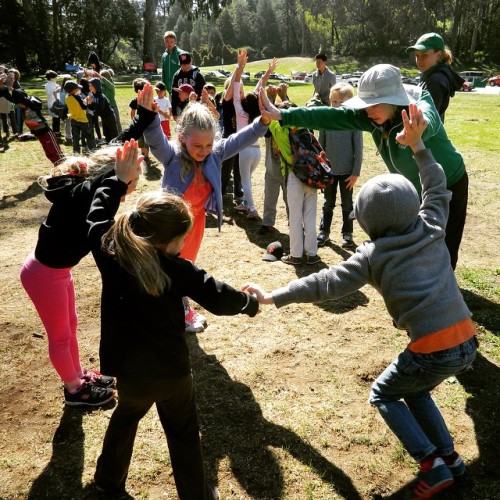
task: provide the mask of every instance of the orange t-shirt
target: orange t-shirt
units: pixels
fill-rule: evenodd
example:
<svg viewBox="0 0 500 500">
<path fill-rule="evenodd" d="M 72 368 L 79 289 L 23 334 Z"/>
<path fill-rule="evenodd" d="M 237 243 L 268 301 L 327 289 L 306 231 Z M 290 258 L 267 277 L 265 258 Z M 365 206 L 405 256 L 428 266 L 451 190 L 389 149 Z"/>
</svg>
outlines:
<svg viewBox="0 0 500 500">
<path fill-rule="evenodd" d="M 195 175 L 192 181 L 184 193 L 183 198 L 190 203 L 194 219 L 192 228 L 187 234 L 179 257 L 195 262 L 203 238 L 205 226 L 205 205 L 213 189 L 211 185 L 204 176 L 201 168 L 196 167 L 195 171 Z"/>
</svg>

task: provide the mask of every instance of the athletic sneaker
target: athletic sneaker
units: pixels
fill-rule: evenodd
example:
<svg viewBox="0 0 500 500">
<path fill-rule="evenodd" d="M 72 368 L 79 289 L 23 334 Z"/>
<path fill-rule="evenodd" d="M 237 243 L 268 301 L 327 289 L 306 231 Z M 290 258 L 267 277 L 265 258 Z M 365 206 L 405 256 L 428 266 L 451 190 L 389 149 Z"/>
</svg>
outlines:
<svg viewBox="0 0 500 500">
<path fill-rule="evenodd" d="M 465 472 L 465 465 L 460 455 L 455 451 L 453 453 L 447 456 L 441 456 L 441 457 L 450 471 L 451 471 L 455 479 L 456 478 L 462 476 Z"/>
<path fill-rule="evenodd" d="M 110 388 L 99 387 L 90 383 L 85 383 L 79 391 L 73 394 L 69 392 L 65 387 L 64 392 L 65 404 L 68 406 L 93 406 L 95 407 L 104 405 L 112 400 L 114 396 L 114 390 Z"/>
<path fill-rule="evenodd" d="M 115 381 L 113 377 L 102 375 L 98 370 L 94 369 L 85 370 L 83 378 L 86 382 L 89 382 L 97 386 L 107 388 L 115 388 Z"/>
<path fill-rule="evenodd" d="M 424 471 L 422 465 L 417 477 L 416 484 L 413 488 L 413 493 L 412 500 L 428 499 L 452 485 L 454 481 L 453 475 L 448 468 L 442 458 L 436 457 Z"/>
<path fill-rule="evenodd" d="M 305 263 L 308 265 L 313 265 L 318 263 L 322 261 L 318 255 L 307 255 L 305 258 Z"/>
<path fill-rule="evenodd" d="M 246 213 L 249 211 L 247 203 L 246 205 L 244 200 L 243 202 L 239 203 L 234 206 L 234 210 L 235 210 L 242 213 Z"/>
<path fill-rule="evenodd" d="M 185 316 L 185 332 L 190 333 L 198 333 L 203 332 L 205 328 L 204 323 L 199 321 L 196 311 L 189 306 L 189 310 Z"/>
<path fill-rule="evenodd" d="M 291 255 L 289 255 L 281 257 L 281 261 L 287 264 L 296 265 L 294 266 L 302 264 L 303 262 L 302 258 L 299 257 L 295 257 Z"/>
<path fill-rule="evenodd" d="M 342 248 L 352 248 L 354 247 L 354 243 L 352 238 L 352 234 L 348 233 L 344 233 L 343 236 L 342 245 L 341 243 Z"/>
<path fill-rule="evenodd" d="M 329 233 L 323 232 L 325 231 L 320 231 L 320 232 L 317 237 L 317 241 L 318 247 L 323 247 L 327 243 L 330 241 Z"/>
</svg>

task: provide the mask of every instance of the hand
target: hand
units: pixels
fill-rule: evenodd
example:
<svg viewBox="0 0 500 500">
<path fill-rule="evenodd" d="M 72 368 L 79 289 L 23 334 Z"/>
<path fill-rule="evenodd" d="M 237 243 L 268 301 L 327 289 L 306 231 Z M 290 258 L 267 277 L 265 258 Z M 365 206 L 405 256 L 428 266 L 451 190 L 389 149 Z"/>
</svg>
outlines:
<svg viewBox="0 0 500 500">
<path fill-rule="evenodd" d="M 346 186 L 348 190 L 352 190 L 358 178 L 358 176 L 355 176 L 351 175 L 345 180 Z"/>
<path fill-rule="evenodd" d="M 238 52 L 237 59 L 237 63 L 239 67 L 239 68 L 242 72 L 245 66 L 248 61 L 248 58 L 247 51 L 243 49 L 239 51 Z"/>
<path fill-rule="evenodd" d="M 270 63 L 269 62 L 268 69 L 269 73 L 270 73 L 274 72 L 278 65 L 278 59 L 274 57 L 273 58 Z"/>
<path fill-rule="evenodd" d="M 189 101 L 196 101 L 198 96 L 197 96 L 196 92 L 191 92 L 189 95 Z"/>
<path fill-rule="evenodd" d="M 281 120 L 281 113 L 279 109 L 274 106 L 269 100 L 265 91 L 262 87 L 259 92 L 259 106 L 261 113 L 261 117 L 263 118 L 262 123 L 267 124 L 273 120 Z"/>
<path fill-rule="evenodd" d="M 270 304 L 274 303 L 274 301 L 271 294 L 264 291 L 259 285 L 252 283 L 245 283 L 241 289 L 246 292 L 253 296 L 255 296 L 260 304 Z"/>
<path fill-rule="evenodd" d="M 427 126 L 427 121 L 424 119 L 422 111 L 414 104 L 409 104 L 409 118 L 407 112 L 403 108 L 402 115 L 404 129 L 396 135 L 397 142 L 408 146 L 415 152 L 416 152 L 426 148 L 422 140 L 422 135 Z"/>
<path fill-rule="evenodd" d="M 126 141 L 123 146 L 117 149 L 116 154 L 115 172 L 119 180 L 125 183 L 129 186 L 127 193 L 131 192 L 135 187 L 142 171 L 141 164 L 144 158 L 142 155 L 139 155 L 138 142 L 133 139 L 130 142 Z M 129 189 L 131 185 L 133 189 Z"/>
<path fill-rule="evenodd" d="M 149 83 L 144 85 L 144 88 L 138 92 L 137 103 L 144 108 L 153 111 L 157 112 L 157 104 L 154 100 L 153 91 L 153 87 Z"/>
<path fill-rule="evenodd" d="M 279 84 L 278 89 L 278 95 L 282 101 L 284 101 L 288 100 L 287 91 L 289 86 L 287 83 L 283 82 Z"/>
</svg>

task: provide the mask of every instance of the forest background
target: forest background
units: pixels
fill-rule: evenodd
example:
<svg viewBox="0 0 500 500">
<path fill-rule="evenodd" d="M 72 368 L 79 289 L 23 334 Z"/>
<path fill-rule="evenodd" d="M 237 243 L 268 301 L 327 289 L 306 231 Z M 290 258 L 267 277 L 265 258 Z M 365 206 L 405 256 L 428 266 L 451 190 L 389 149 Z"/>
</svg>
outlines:
<svg viewBox="0 0 500 500">
<path fill-rule="evenodd" d="M 193 52 L 196 66 L 232 64 L 237 49 L 246 47 L 251 60 L 297 55 L 313 57 L 318 51 L 326 52 L 332 62 L 354 58 L 367 65 L 382 60 L 402 65 L 410 60 L 404 49 L 425 32 L 437 31 L 443 35 L 454 55 L 457 69 L 480 69 L 490 73 L 500 64 L 500 38 L 497 33 L 500 22 L 500 0 L 442 0 L 438 2 L 426 0 L 209 0 L 192 1 L 182 0 L 108 0 L 104 3 L 93 0 L 1 0 L 0 7 L 1 63 L 19 68 L 22 73 L 39 74 L 49 68 L 62 71 L 67 63 L 86 64 L 90 51 L 95 51 L 104 62 L 121 73 L 141 68 L 144 62 L 153 62 L 161 67 L 161 55 L 164 51 L 163 34 L 166 30 L 175 30 L 180 48 Z"/>
</svg>

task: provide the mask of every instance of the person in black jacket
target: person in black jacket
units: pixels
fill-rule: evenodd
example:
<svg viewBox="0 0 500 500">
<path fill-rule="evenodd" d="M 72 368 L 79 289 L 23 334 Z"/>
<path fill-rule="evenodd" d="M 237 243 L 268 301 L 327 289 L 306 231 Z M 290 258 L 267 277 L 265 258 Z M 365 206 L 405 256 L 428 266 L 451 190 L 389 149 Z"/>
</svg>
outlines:
<svg viewBox="0 0 500 500">
<path fill-rule="evenodd" d="M 185 338 L 185 323 L 183 297 L 188 296 L 213 313 L 219 315 L 246 314 L 253 317 L 258 311 L 258 303 L 255 297 L 216 280 L 191 262 L 178 257 L 186 234 L 192 226 L 193 218 L 188 203 L 180 197 L 164 191 L 151 192 L 141 195 L 133 209 L 114 218 L 121 197 L 126 193 L 129 182 L 134 178 L 138 157 L 137 145 L 125 143 L 122 153 L 117 156 L 116 175 L 106 179 L 96 192 L 88 218 L 90 226 L 89 235 L 93 254 L 102 276 L 100 360 L 102 370 L 117 378 L 118 404 L 110 420 L 94 476 L 96 488 L 110 495 L 123 495 L 138 423 L 155 403 L 167 439 L 174 478 L 179 498 L 197 500 L 217 498 L 216 492 L 208 486 L 205 476 L 188 348 Z"/>
<path fill-rule="evenodd" d="M 36 248 L 26 259 L 20 273 L 21 283 L 34 304 L 46 330 L 50 361 L 64 384 L 64 395 L 66 406 L 101 406 L 112 400 L 114 380 L 110 377 L 103 376 L 96 370 L 87 370 L 81 366 L 77 334 L 78 321 L 75 303 L 75 292 L 71 269 L 91 251 L 87 238 L 88 230 L 86 219 L 95 191 L 107 177 L 113 175 L 117 147 L 99 150 L 90 157 L 70 157 L 54 169 L 52 175 L 42 178 L 40 182 L 47 198 L 52 204 L 47 217 L 40 226 Z M 134 190 L 138 176 L 128 187 L 128 193 Z"/>
<path fill-rule="evenodd" d="M 104 135 L 107 143 L 108 143 L 118 135 L 118 131 L 114 112 L 110 105 L 108 98 L 102 93 L 102 85 L 101 80 L 97 77 L 93 77 L 88 81 L 89 85 L 89 89 L 92 95 L 87 96 L 87 102 L 88 106 L 94 113 L 96 118 L 100 117 L 102 122 Z"/>
<path fill-rule="evenodd" d="M 413 52 L 415 57 L 415 62 L 421 73 L 419 86 L 425 89 L 430 93 L 436 107 L 443 123 L 445 118 L 445 113 L 448 107 L 450 99 L 455 96 L 455 91 L 460 90 L 464 82 L 463 78 L 451 69 L 453 58 L 450 49 L 446 47 L 443 39 L 438 33 L 426 33 L 420 37 L 414 45 L 405 50 L 409 53 Z"/>
</svg>

